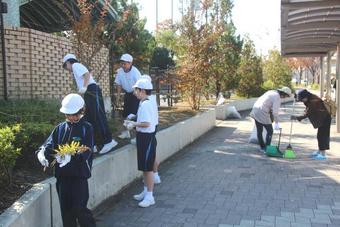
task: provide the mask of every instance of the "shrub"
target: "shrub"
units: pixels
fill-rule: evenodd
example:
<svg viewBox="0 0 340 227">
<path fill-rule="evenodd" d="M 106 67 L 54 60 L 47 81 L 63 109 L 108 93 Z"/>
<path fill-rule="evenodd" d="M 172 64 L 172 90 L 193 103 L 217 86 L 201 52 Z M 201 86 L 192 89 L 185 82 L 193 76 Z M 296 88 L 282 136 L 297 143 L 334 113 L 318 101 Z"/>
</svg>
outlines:
<svg viewBox="0 0 340 227">
<path fill-rule="evenodd" d="M 62 120 L 63 120 L 63 115 L 59 111 L 60 105 L 60 101 L 56 100 L 11 100 L 7 101 L 1 100 L 0 103 L 0 122 L 5 123 L 13 124 L 19 122 L 45 122 L 49 123 L 56 124 Z"/>
<path fill-rule="evenodd" d="M 14 142 L 16 138 L 16 134 L 20 131 L 20 125 L 18 124 L 10 127 L 9 126 L 5 126 L 0 128 L 0 180 L 2 184 L 6 183 L 11 184 L 12 170 L 15 164 L 16 160 L 16 158 L 20 155 L 20 151 L 21 149 L 15 147 Z"/>
<path fill-rule="evenodd" d="M 32 168 L 39 166 L 34 152 L 46 139 L 56 125 L 60 122 L 64 120 L 64 116 L 59 112 L 60 104 L 60 100 L 43 100 L 36 99 L 32 100 L 7 100 L 9 101 L 0 100 L 0 127 L 10 126 L 20 123 L 21 129 L 15 136 L 15 140 L 13 141 L 14 147 L 21 149 L 21 153 L 16 160 L 16 166 L 21 166 L 26 165 Z"/>
<path fill-rule="evenodd" d="M 17 134 L 15 142 L 16 147 L 20 147 L 22 149 L 22 153 L 19 158 L 18 161 L 19 162 L 27 165 L 34 166 L 34 163 L 36 163 L 35 151 L 40 147 L 47 138 L 52 131 L 56 125 L 47 123 L 40 123 L 28 122 L 22 124 L 21 131 Z"/>
</svg>

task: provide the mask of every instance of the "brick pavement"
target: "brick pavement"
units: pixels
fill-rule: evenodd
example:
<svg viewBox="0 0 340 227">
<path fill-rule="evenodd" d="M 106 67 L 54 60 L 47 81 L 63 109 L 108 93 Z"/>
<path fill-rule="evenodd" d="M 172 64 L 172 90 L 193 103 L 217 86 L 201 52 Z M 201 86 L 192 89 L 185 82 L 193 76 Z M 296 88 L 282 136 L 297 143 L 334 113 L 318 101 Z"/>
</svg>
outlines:
<svg viewBox="0 0 340 227">
<path fill-rule="evenodd" d="M 156 185 L 154 193 L 156 201 L 156 205 L 149 208 L 139 208 L 136 201 L 132 200 L 132 195 L 140 192 L 142 184 L 139 179 L 120 194 L 97 209 L 96 214 L 99 227 L 118 227 L 122 226 L 141 227 L 145 226 L 150 227 L 183 227 L 263 227 L 267 226 L 286 227 L 321 227 L 325 226 L 330 227 L 340 226 L 340 156 L 339 152 L 340 144 L 339 134 L 333 133 L 336 127 L 332 126 L 331 150 L 326 161 L 313 161 L 307 155 L 317 147 L 316 132 L 308 122 L 294 123 L 292 145 L 299 158 L 292 160 L 279 159 L 267 157 L 257 151 L 257 145 L 247 143 L 253 124 L 252 119 L 246 117 L 241 120 L 218 121 L 215 128 L 162 164 L 160 170 L 162 181 L 161 185 Z M 284 150 L 287 145 L 290 123 L 288 119 L 292 104 L 286 104 L 282 109 L 281 115 L 283 132 L 281 149 Z M 298 107 L 298 112 L 302 111 L 303 107 L 300 103 Z M 277 134 L 272 137 L 275 144 L 277 138 Z"/>
</svg>

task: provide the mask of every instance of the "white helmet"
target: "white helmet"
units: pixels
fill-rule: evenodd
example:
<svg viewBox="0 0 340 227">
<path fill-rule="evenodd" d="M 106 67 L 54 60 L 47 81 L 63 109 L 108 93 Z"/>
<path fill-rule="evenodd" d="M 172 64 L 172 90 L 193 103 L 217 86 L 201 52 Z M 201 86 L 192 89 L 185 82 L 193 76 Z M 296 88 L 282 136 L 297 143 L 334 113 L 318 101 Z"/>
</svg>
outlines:
<svg viewBox="0 0 340 227">
<path fill-rule="evenodd" d="M 120 59 L 121 61 L 128 62 L 132 63 L 133 59 L 133 57 L 129 54 L 125 53 L 127 54 L 123 54 Z"/>
<path fill-rule="evenodd" d="M 283 87 L 279 89 L 278 90 L 282 92 L 283 92 L 288 95 L 290 96 L 291 94 L 291 89 L 288 87 Z"/>
<path fill-rule="evenodd" d="M 134 88 L 138 88 L 147 90 L 151 90 L 153 89 L 153 85 L 152 85 L 151 81 L 145 78 L 140 78 L 142 79 L 139 79 L 133 87 Z"/>
<path fill-rule="evenodd" d="M 65 114 L 75 114 L 79 112 L 84 106 L 85 103 L 83 98 L 80 95 L 72 93 L 64 97 L 64 98 L 62 101 L 62 106 L 59 111 Z"/>
<path fill-rule="evenodd" d="M 77 60 L 76 56 L 73 54 L 68 54 L 64 56 L 63 60 L 63 64 L 67 62 L 68 60 L 72 59 Z"/>
<path fill-rule="evenodd" d="M 151 83 L 152 80 L 150 76 L 145 74 L 143 75 L 142 75 L 140 79 L 146 79 L 150 81 Z"/>
</svg>

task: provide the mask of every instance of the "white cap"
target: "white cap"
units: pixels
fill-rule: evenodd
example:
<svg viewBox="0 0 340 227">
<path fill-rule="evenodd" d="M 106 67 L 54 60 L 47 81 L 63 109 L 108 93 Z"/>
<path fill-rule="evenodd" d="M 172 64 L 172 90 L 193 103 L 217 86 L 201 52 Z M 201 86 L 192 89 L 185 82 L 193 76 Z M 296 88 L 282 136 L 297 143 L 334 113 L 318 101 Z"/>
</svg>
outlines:
<svg viewBox="0 0 340 227">
<path fill-rule="evenodd" d="M 130 62 L 130 64 L 133 60 L 133 57 L 129 54 L 125 53 L 127 54 L 123 54 L 120 59 L 121 61 Z"/>
<path fill-rule="evenodd" d="M 65 114 L 74 114 L 78 112 L 83 108 L 85 103 L 83 98 L 79 95 L 74 93 L 71 93 L 64 97 L 64 98 L 62 101 L 62 106 L 59 111 Z"/>
<path fill-rule="evenodd" d="M 141 76 L 140 79 L 146 79 L 150 81 L 151 83 L 152 80 L 150 76 L 145 74 Z"/>
<path fill-rule="evenodd" d="M 151 90 L 153 89 L 153 85 L 152 85 L 151 81 L 145 78 L 140 78 L 142 79 L 139 79 L 133 87 L 134 88 L 138 88 L 147 90 Z"/>
<path fill-rule="evenodd" d="M 290 96 L 291 94 L 291 89 L 288 87 L 283 87 L 279 89 L 278 90 L 285 93 Z"/>
<path fill-rule="evenodd" d="M 77 60 L 76 56 L 73 54 L 68 54 L 64 56 L 63 60 L 63 64 L 68 61 L 68 60 L 73 59 Z"/>
</svg>

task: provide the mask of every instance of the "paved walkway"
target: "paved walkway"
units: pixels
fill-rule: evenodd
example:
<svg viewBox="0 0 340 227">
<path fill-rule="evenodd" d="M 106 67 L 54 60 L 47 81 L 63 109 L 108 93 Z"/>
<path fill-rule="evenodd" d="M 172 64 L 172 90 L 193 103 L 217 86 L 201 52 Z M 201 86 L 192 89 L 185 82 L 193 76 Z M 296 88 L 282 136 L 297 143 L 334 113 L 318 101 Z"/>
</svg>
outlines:
<svg viewBox="0 0 340 227">
<path fill-rule="evenodd" d="M 308 158 L 308 154 L 317 147 L 316 132 L 308 122 L 294 123 L 292 145 L 298 156 L 295 160 L 269 158 L 258 152 L 256 145 L 247 143 L 253 124 L 249 116 L 241 120 L 218 121 L 216 127 L 197 141 L 181 151 L 173 157 L 162 164 L 160 171 L 162 181 L 161 185 L 156 185 L 154 193 L 156 201 L 156 205 L 149 208 L 139 208 L 136 201 L 132 200 L 132 195 L 140 192 L 142 185 L 140 179 L 108 204 L 97 210 L 98 227 L 107 227 L 129 226 L 134 227 L 178 226 L 227 227 L 280 226 L 284 227 L 327 226 L 331 227 L 340 226 L 340 141 L 339 134 L 333 133 L 331 140 L 332 151 L 328 153 L 328 161 L 315 161 Z M 291 104 L 287 104 L 281 113 L 283 133 L 281 150 L 286 149 L 290 124 L 288 119 L 291 109 Z M 302 112 L 303 106 L 298 105 L 298 112 Z M 277 135 L 273 135 L 273 143 L 277 140 Z M 335 125 L 330 131 L 335 132 Z"/>
</svg>

